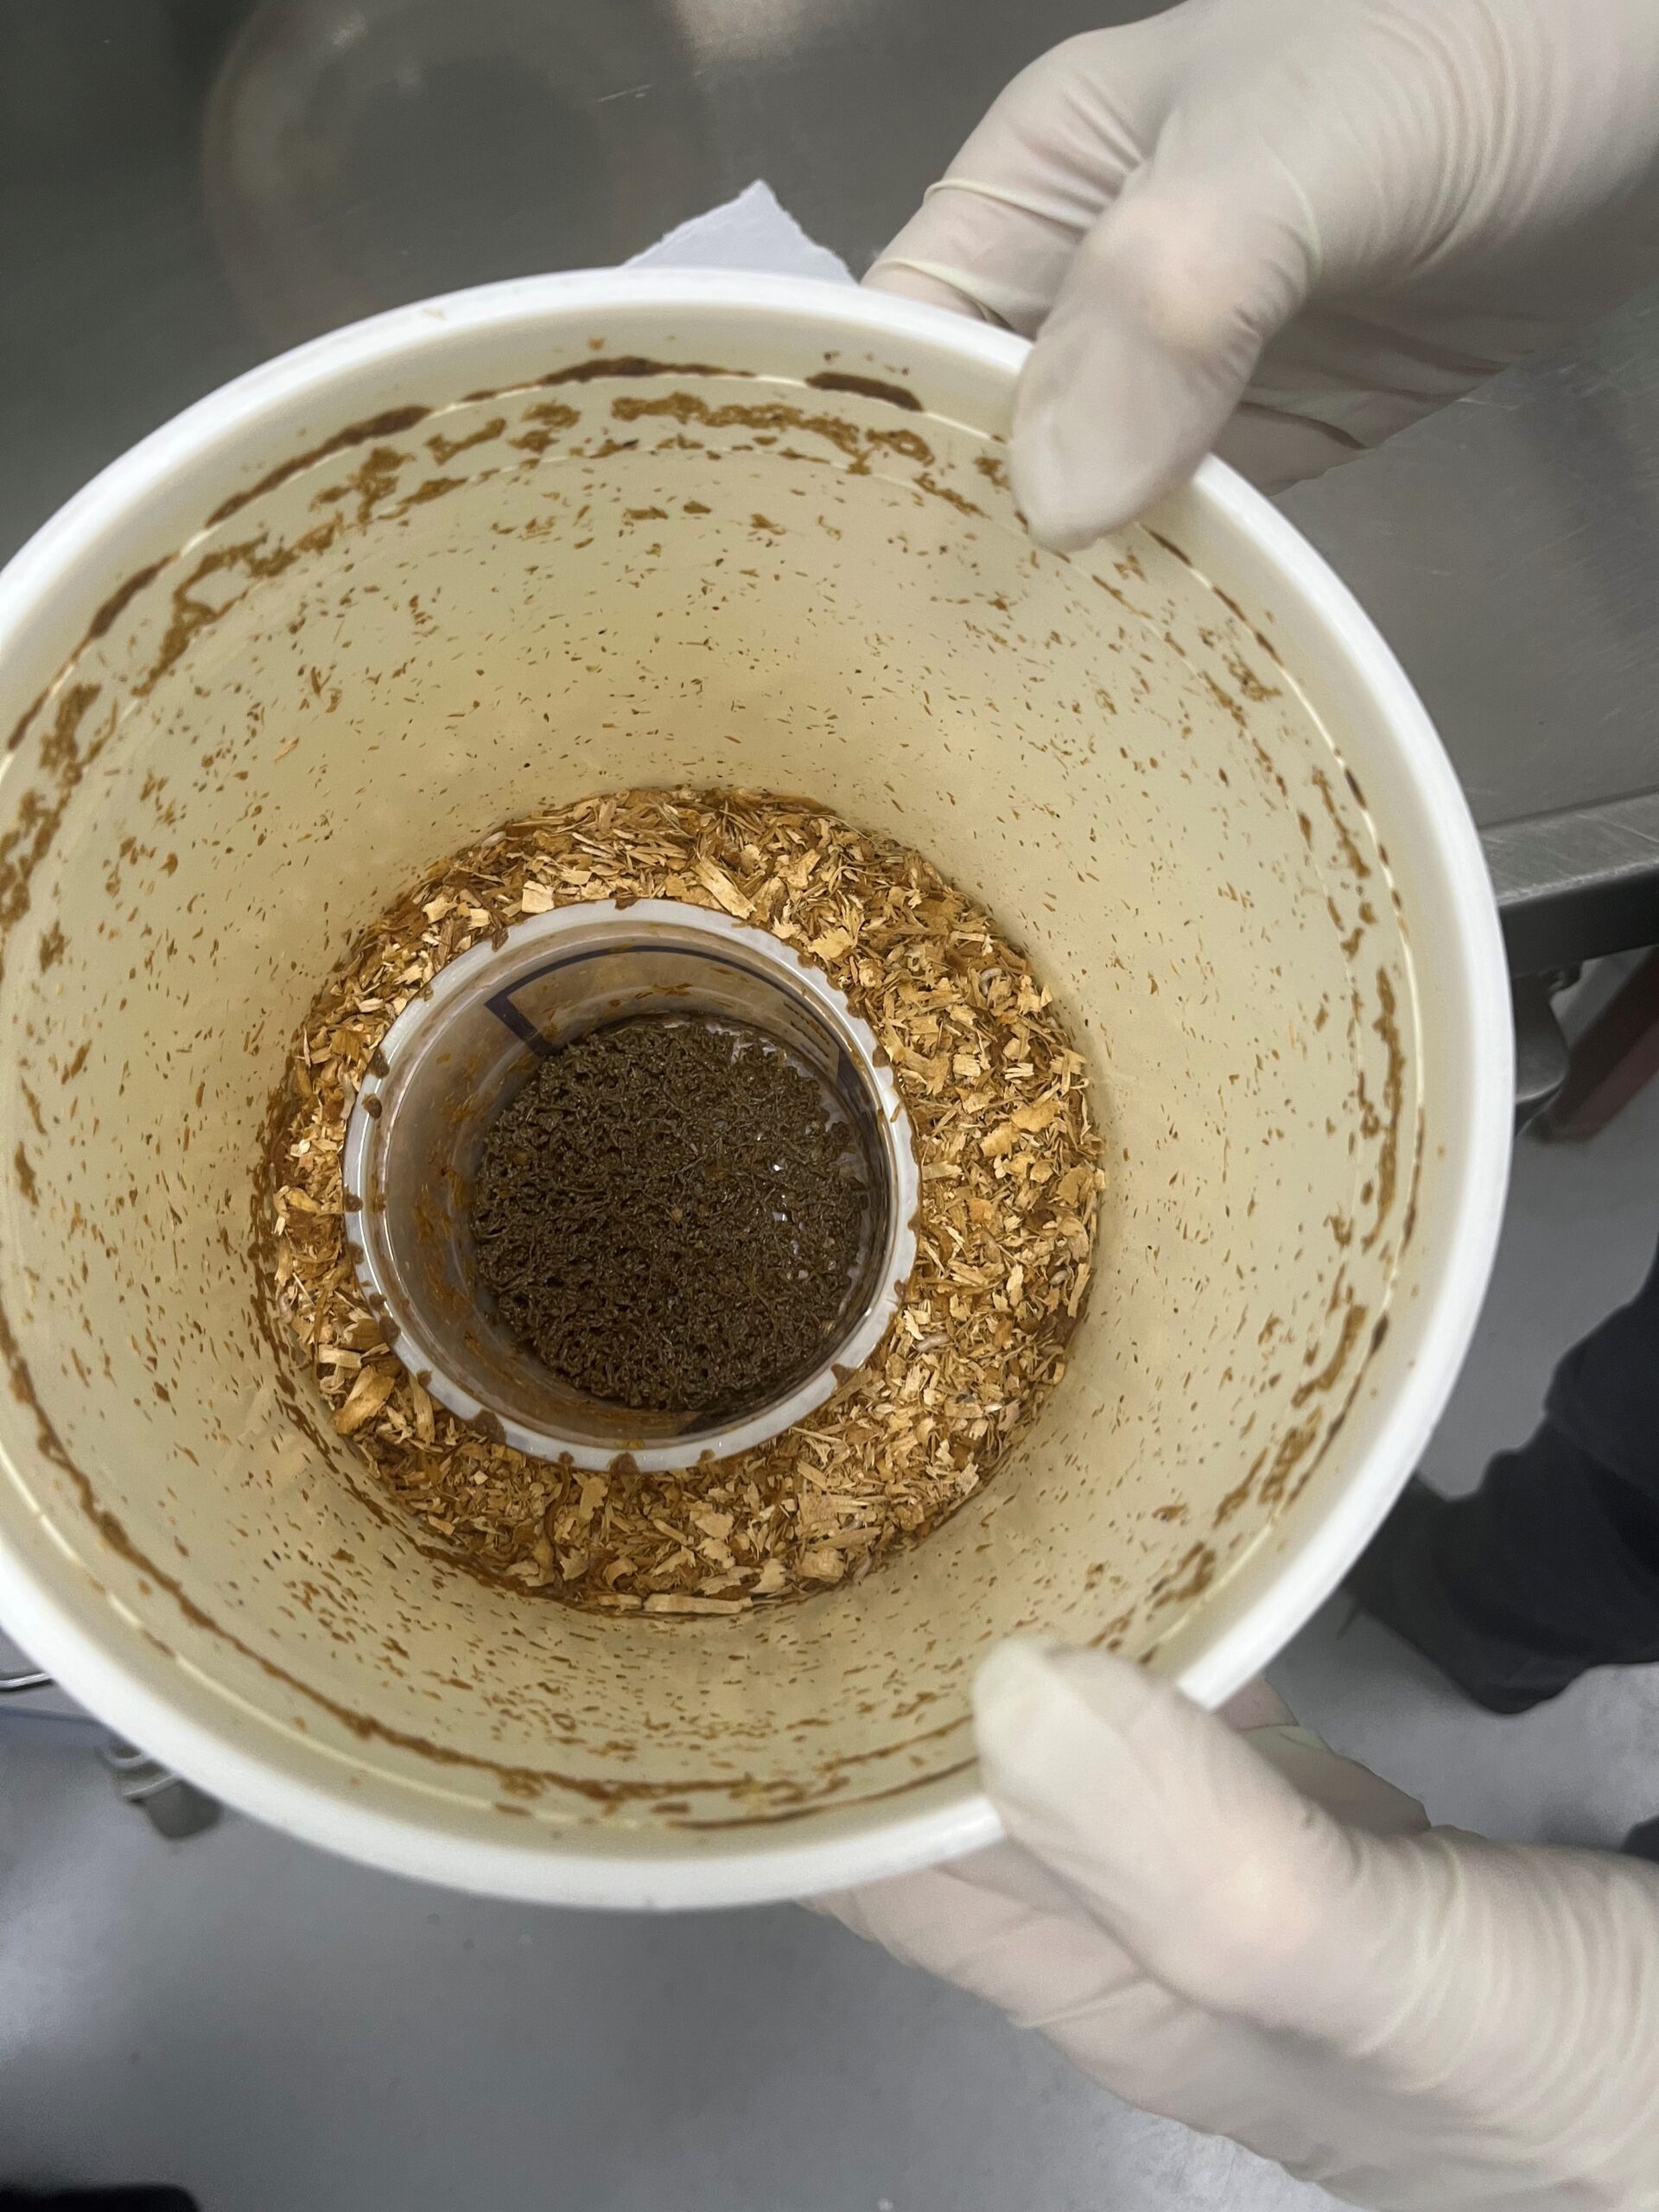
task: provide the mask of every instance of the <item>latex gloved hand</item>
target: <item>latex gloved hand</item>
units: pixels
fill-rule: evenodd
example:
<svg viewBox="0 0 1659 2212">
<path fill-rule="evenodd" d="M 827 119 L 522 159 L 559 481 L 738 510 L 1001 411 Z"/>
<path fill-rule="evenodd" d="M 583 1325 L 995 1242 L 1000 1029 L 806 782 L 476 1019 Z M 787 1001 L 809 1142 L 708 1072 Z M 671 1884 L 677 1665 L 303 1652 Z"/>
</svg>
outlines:
<svg viewBox="0 0 1659 2212">
<path fill-rule="evenodd" d="M 851 1926 L 1041 2029 L 1084 2071 L 1135 2104 L 1235 2139 L 1356 2202 L 1395 2212 L 1582 2212 L 1659 2207 L 1659 1869 L 1607 1853 L 1497 1846 L 1454 1831 L 1430 1831 L 1413 1802 L 1293 1726 L 1238 1733 L 1133 1666 L 1098 1655 L 1020 1642 L 1001 1648 L 981 1672 L 975 1703 L 984 1778 L 1012 1840 L 965 1860 L 821 1902 Z"/>
<path fill-rule="evenodd" d="M 1659 7 L 1651 0 L 1188 0 L 1166 14 L 1064 43 L 1015 79 L 868 275 L 869 283 L 972 311 L 1039 340 L 1017 395 L 1013 486 L 1038 537 L 1069 550 L 1132 517 L 1183 480 L 1211 448 L 1269 489 L 1311 474 L 1382 439 L 1659 276 Z"/>
</svg>

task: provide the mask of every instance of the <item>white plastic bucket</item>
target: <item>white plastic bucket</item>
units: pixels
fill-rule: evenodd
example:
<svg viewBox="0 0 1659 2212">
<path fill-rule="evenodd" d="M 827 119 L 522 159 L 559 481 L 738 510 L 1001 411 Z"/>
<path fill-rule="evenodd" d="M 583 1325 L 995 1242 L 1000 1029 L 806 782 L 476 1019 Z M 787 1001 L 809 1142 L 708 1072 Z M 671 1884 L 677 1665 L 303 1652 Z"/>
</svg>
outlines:
<svg viewBox="0 0 1659 2212">
<path fill-rule="evenodd" d="M 963 1851 L 996 1832 L 973 1770 L 967 1686 L 993 1640 L 1031 1627 L 1136 1654 L 1213 1702 L 1262 1667 L 1336 1584 L 1410 1471 L 1465 1351 L 1494 1250 L 1507 1163 L 1512 1057 L 1503 962 L 1479 850 L 1459 790 L 1411 687 L 1350 595 L 1273 510 L 1217 464 L 1144 525 L 1069 562 L 1030 545 L 1001 462 L 1020 342 L 888 298 L 803 283 L 677 272 L 535 278 L 405 308 L 300 348 L 192 408 L 105 473 L 39 533 L 0 580 L 0 863 L 3 1349 L 14 1385 L 0 1404 L 0 1619 L 93 1711 L 230 1802 L 327 1846 L 405 1872 L 506 1896 L 620 1905 L 736 1903 L 867 1879 Z M 354 935 L 417 870 L 504 818 L 604 788 L 675 781 L 802 791 L 920 847 L 1031 950 L 1091 1056 L 1109 1164 L 1094 1288 L 1062 1386 L 993 1482 L 937 1535 L 853 1587 L 741 1618 L 602 1619 L 487 1587 L 423 1554 L 340 1444 L 319 1445 L 283 1404 L 308 1384 L 259 1321 L 248 1251 L 261 1124 L 299 1015 Z"/>
</svg>

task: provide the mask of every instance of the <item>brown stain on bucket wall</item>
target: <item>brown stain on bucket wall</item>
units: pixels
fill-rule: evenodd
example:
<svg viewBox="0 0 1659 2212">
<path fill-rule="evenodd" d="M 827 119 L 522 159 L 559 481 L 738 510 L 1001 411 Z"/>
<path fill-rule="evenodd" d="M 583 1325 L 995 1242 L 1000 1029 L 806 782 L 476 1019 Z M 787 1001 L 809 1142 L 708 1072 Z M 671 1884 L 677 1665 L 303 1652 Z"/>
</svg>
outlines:
<svg viewBox="0 0 1659 2212">
<path fill-rule="evenodd" d="M 134 599 L 158 576 L 172 556 L 167 556 L 140 569 L 128 578 L 98 609 L 88 627 L 86 642 L 95 640 L 104 636 Z"/>
<path fill-rule="evenodd" d="M 18 719 L 8 738 L 6 750 L 10 753 L 18 748 L 48 695 L 47 691 L 41 690 Z"/>
<path fill-rule="evenodd" d="M 292 541 L 269 543 L 264 535 L 215 549 L 203 555 L 187 576 L 172 588 L 170 619 L 149 670 L 133 685 L 136 696 L 145 697 L 189 649 L 199 632 L 219 620 L 254 584 L 280 575 L 306 555 L 325 551 L 334 541 L 342 524 L 337 517 L 303 532 Z M 214 576 L 238 573 L 245 578 L 243 588 L 219 606 L 200 596 L 200 587 Z"/>
<path fill-rule="evenodd" d="M 878 400 L 913 413 L 925 411 L 923 401 L 913 390 L 895 383 L 852 372 L 826 370 L 808 376 L 804 381 L 810 389 Z"/>
<path fill-rule="evenodd" d="M 434 411 L 429 404 L 410 404 L 346 426 L 328 438 L 277 465 L 251 486 L 228 497 L 207 518 L 207 527 L 212 529 L 319 461 L 365 443 L 386 440 L 416 427 Z"/>
<path fill-rule="evenodd" d="M 542 386 L 558 386 L 618 378 L 637 379 L 663 376 L 721 378 L 749 375 L 753 372 L 700 362 L 670 362 L 641 356 L 603 356 L 579 361 L 543 375 L 537 380 Z"/>
<path fill-rule="evenodd" d="M 73 793 L 107 741 L 114 719 L 100 735 L 84 744 L 80 736 L 81 723 L 101 692 L 98 684 L 81 683 L 67 686 L 60 697 L 52 728 L 41 740 L 38 753 L 42 781 L 27 789 L 20 798 L 12 824 L 0 834 L 0 976 L 3 976 L 10 934 L 29 909 L 34 876 L 51 849 Z"/>
<path fill-rule="evenodd" d="M 1397 1188 L 1400 1135 L 1405 1102 L 1405 1056 L 1400 1033 L 1395 988 L 1387 969 L 1379 967 L 1375 976 L 1379 1011 L 1372 1029 L 1382 1040 L 1387 1057 L 1383 1093 L 1382 1132 L 1376 1159 L 1376 1214 L 1373 1225 L 1361 1243 L 1366 1252 L 1376 1245 L 1394 1205 Z M 1413 1211 L 1414 1216 L 1416 1161 L 1414 1162 Z"/>
<path fill-rule="evenodd" d="M 1327 1395 L 1339 1378 L 1357 1343 L 1368 1317 L 1366 1308 L 1352 1302 L 1346 1306 L 1338 1344 L 1324 1367 L 1298 1386 L 1292 1395 L 1291 1404 L 1298 1409 L 1313 1397 Z"/>
</svg>

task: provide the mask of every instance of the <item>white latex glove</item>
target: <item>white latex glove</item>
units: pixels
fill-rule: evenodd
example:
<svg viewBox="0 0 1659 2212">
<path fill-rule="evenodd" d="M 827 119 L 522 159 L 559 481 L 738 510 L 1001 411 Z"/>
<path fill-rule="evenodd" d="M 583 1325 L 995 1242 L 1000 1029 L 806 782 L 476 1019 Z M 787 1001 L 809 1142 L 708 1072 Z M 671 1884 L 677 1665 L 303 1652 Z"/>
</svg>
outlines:
<svg viewBox="0 0 1659 2212">
<path fill-rule="evenodd" d="M 1186 0 L 1165 15 L 1072 39 L 1037 60 L 1002 95 L 866 281 L 995 319 L 1038 340 L 1017 395 L 1012 467 L 1014 492 L 1040 540 L 1073 549 L 1134 516 L 1183 480 L 1212 447 L 1268 489 L 1307 476 L 1377 442 L 1659 277 L 1659 6 L 1652 0 Z"/>
<path fill-rule="evenodd" d="M 1238 2141 L 1353 2202 L 1387 2212 L 1631 2212 L 1659 2205 L 1659 1869 L 1608 1853 L 1498 1846 L 1455 1831 L 1426 1830 L 1420 1808 L 1297 1729 L 1276 1726 L 1241 1735 L 1136 1668 L 1103 1656 L 1020 1641 L 1001 1648 L 981 1671 L 975 1705 L 984 1779 L 1012 1840 L 968 1859 L 821 1902 L 853 1928 L 1040 2028 L 1084 2071 L 1133 2103 Z M 1313 1801 L 1330 1795 L 1346 1809 L 1339 1821 Z"/>
</svg>

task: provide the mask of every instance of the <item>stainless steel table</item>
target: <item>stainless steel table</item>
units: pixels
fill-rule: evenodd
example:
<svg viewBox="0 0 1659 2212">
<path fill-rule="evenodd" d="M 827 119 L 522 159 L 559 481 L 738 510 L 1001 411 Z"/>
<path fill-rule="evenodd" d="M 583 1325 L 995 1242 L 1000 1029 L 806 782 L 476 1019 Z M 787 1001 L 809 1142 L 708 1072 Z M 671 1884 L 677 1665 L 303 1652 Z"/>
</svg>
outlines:
<svg viewBox="0 0 1659 2212">
<path fill-rule="evenodd" d="M 764 175 L 808 229 L 860 269 L 905 216 L 1000 86 L 1031 54 L 1069 33 L 1145 10 L 1124 0 L 0 0 L 0 553 L 10 550 L 97 467 L 177 408 L 283 345 L 411 297 L 514 272 L 621 259 L 674 223 Z M 1649 702 L 1659 675 L 1659 299 L 1635 303 L 1564 357 L 1518 372 L 1285 503 L 1370 606 L 1436 715 L 1481 822 L 1518 974 L 1659 938 L 1659 758 Z"/>
</svg>

